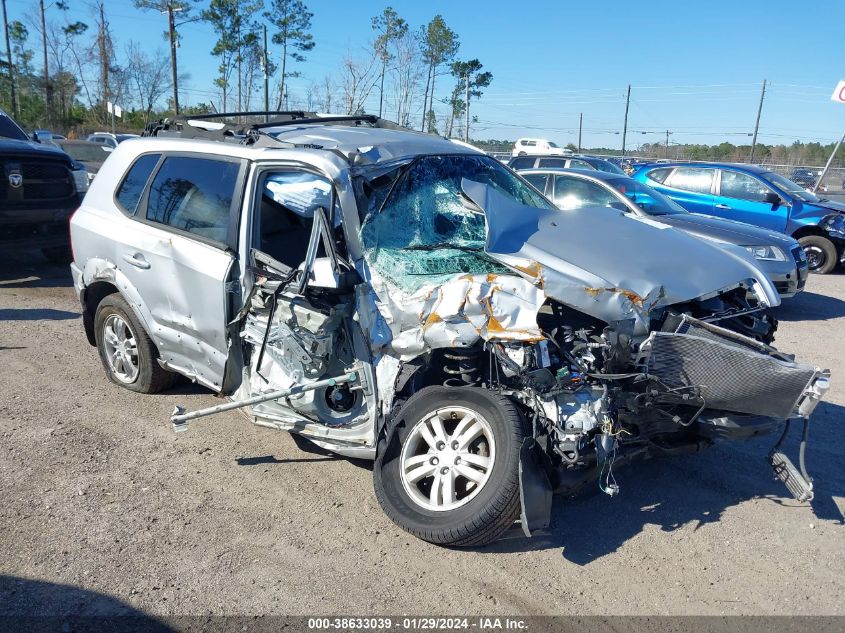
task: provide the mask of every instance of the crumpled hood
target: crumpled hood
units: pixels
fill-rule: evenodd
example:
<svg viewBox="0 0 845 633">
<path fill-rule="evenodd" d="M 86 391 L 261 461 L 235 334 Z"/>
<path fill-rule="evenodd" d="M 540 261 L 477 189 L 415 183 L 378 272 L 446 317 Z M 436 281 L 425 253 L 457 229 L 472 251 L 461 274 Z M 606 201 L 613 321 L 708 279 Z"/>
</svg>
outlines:
<svg viewBox="0 0 845 633">
<path fill-rule="evenodd" d="M 743 257 L 649 219 L 633 217 L 610 207 L 591 207 L 570 211 L 524 206 L 486 185 L 464 179 L 462 183 L 463 192 L 485 212 L 488 230 L 486 252 L 493 258 L 516 270 L 543 290 L 545 295 L 605 321 L 635 318 L 640 328 L 647 327 L 648 313 L 653 309 L 712 295 L 747 282 L 755 287 L 759 297 L 770 305 L 779 305 L 780 299 L 770 280 L 755 266 Z"/>
<path fill-rule="evenodd" d="M 774 245 L 783 248 L 787 253 L 796 243 L 794 239 L 784 234 L 744 223 L 702 214 L 689 213 L 655 216 L 654 220 L 697 235 L 745 246 L 760 245 Z"/>
<path fill-rule="evenodd" d="M 825 199 L 823 202 L 812 203 L 808 202 L 802 203 L 807 207 L 817 207 L 822 209 L 826 209 L 832 211 L 845 214 L 845 203 L 843 203 Z"/>
</svg>

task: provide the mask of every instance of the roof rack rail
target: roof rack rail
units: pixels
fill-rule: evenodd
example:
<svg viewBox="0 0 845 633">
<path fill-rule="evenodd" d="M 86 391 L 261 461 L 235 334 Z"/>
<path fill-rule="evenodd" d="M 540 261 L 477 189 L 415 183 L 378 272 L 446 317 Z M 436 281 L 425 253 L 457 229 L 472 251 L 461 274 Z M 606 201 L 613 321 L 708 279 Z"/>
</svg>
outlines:
<svg viewBox="0 0 845 633">
<path fill-rule="evenodd" d="M 219 118 L 227 118 L 253 116 L 288 115 L 294 117 L 305 118 L 308 113 L 302 110 L 280 111 L 251 111 L 224 113 L 208 113 L 196 115 L 179 115 L 170 118 L 181 118 L 195 120 L 201 120 Z"/>
<path fill-rule="evenodd" d="M 196 115 L 179 115 L 148 123 L 145 127 L 142 136 L 196 138 L 244 144 L 254 144 L 260 136 L 270 136 L 263 129 L 295 125 L 365 125 L 373 127 L 400 130 L 406 129 L 397 124 L 372 114 L 346 115 L 321 115 L 316 112 L 294 111 L 259 111 L 220 113 L 211 113 Z M 227 123 L 210 121 L 214 119 L 229 119 L 237 117 L 257 117 L 258 115 L 273 119 L 253 123 L 243 122 Z M 209 121 L 207 125 L 194 125 L 193 122 Z"/>
<path fill-rule="evenodd" d="M 395 125 L 391 122 L 381 119 L 377 115 L 367 114 L 360 115 L 339 115 L 321 116 L 317 115 L 284 121 L 271 121 L 263 123 L 254 124 L 250 127 L 257 129 L 287 125 L 341 123 L 348 122 L 353 123 L 364 122 L 376 125 L 381 123 L 380 127 L 386 127 L 386 124 Z"/>
</svg>

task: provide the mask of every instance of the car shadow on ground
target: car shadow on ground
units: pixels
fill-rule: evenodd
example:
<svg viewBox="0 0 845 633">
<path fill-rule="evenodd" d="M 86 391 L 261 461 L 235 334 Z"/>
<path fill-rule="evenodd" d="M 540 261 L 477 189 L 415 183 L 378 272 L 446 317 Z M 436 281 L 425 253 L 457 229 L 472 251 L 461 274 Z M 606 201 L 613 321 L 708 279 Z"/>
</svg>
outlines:
<svg viewBox="0 0 845 633">
<path fill-rule="evenodd" d="M 38 252 L 25 251 L 17 253 L 5 253 L 0 256 L 0 289 L 8 288 L 69 287 L 73 285 L 69 265 L 58 265 L 50 263 Z"/>
<path fill-rule="evenodd" d="M 780 306 L 771 311 L 777 319 L 785 321 L 813 321 L 833 319 L 845 316 L 845 301 L 835 297 L 805 291 L 792 298 L 784 300 Z"/>
<path fill-rule="evenodd" d="M 30 309 L 0 309 L 0 321 L 30 321 L 53 320 L 69 320 L 76 319 L 81 317 L 81 313 L 47 308 L 34 308 Z"/>
<path fill-rule="evenodd" d="M 615 474 L 621 490 L 617 497 L 609 498 L 598 490 L 598 483 L 573 498 L 555 497 L 552 512 L 552 524 L 549 529 L 526 539 L 517 525 L 504 538 L 481 550 L 486 553 L 521 552 L 545 549 L 561 549 L 565 559 L 578 565 L 587 565 L 618 550 L 628 541 L 655 527 L 663 532 L 700 529 L 708 524 L 719 522 L 725 510 L 750 499 L 761 499 L 786 507 L 806 517 L 806 522 L 827 521 L 843 525 L 845 518 L 835 499 L 845 499 L 845 475 L 841 467 L 841 456 L 845 450 L 845 440 L 836 433 L 845 412 L 845 407 L 822 402 L 813 416 L 807 453 L 807 468 L 814 481 L 815 498 L 810 505 L 792 500 L 784 486 L 773 478 L 765 456 L 778 437 L 776 433 L 740 443 L 721 443 L 696 455 L 634 463 Z M 801 424 L 793 424 L 784 446 L 787 454 L 797 463 Z"/>
<path fill-rule="evenodd" d="M 108 631 L 118 633 L 125 631 L 151 631 L 157 633 L 176 631 L 157 619 L 109 595 L 73 586 L 0 574 L 0 628 L 6 630 L 81 631 Z"/>
</svg>

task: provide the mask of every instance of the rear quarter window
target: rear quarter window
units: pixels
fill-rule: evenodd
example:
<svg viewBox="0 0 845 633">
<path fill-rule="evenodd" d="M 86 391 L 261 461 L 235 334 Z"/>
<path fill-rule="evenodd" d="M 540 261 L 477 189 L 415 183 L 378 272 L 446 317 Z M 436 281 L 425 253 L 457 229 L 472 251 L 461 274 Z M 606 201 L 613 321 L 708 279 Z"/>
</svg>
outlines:
<svg viewBox="0 0 845 633">
<path fill-rule="evenodd" d="M 566 159 L 558 158 L 544 158 L 539 160 L 537 166 L 541 168 L 566 168 Z"/>
<path fill-rule="evenodd" d="M 534 157 L 518 157 L 509 162 L 509 167 L 515 170 L 521 169 L 525 169 L 533 167 L 534 161 Z"/>
<path fill-rule="evenodd" d="M 665 183 L 668 176 L 673 170 L 670 168 L 662 168 L 658 169 L 654 169 L 650 171 L 646 174 L 648 179 L 660 183 Z"/>
<path fill-rule="evenodd" d="M 122 210 L 130 215 L 134 215 L 137 209 L 147 183 L 160 158 L 160 154 L 147 154 L 138 158 L 132 165 L 117 188 L 115 199 Z"/>
</svg>

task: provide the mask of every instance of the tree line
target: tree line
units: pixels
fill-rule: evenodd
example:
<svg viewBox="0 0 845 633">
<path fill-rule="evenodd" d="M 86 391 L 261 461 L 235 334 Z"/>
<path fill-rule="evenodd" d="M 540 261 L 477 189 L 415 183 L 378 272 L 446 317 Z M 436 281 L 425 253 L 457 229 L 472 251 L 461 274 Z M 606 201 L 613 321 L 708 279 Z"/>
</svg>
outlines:
<svg viewBox="0 0 845 633">
<path fill-rule="evenodd" d="M 236 111 L 296 109 L 350 114 L 373 113 L 410 128 L 469 137 L 471 103 L 478 100 L 494 78 L 478 59 L 459 59 L 460 36 L 437 14 L 428 23 L 414 27 L 389 6 L 370 19 L 372 38 L 355 52 L 347 54 L 335 72 L 318 77 L 306 72 L 308 55 L 318 44 L 312 32 L 313 14 L 302 0 L 133 0 L 137 11 L 162 16 L 163 45 L 156 49 L 133 40 L 117 43 L 110 29 L 108 5 L 102 0 L 85 3 L 87 20 L 70 19 L 70 0 L 38 1 L 22 19 L 9 19 L 5 0 L 1 0 L 6 50 L 0 52 L 0 106 L 25 126 L 63 131 L 107 126 L 113 119 L 109 104 L 120 106 L 124 113 L 118 127 L 137 130 L 148 122 L 168 115 Z M 213 84 L 200 92 L 208 96 L 187 106 L 191 76 L 180 67 L 180 47 L 185 26 L 203 22 L 217 37 L 211 52 L 218 62 Z M 290 80 L 304 77 L 310 81 L 296 93 L 290 89 Z M 451 89 L 446 98 L 441 86 L 444 80 Z"/>
</svg>

